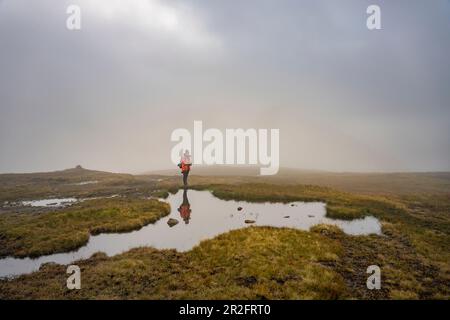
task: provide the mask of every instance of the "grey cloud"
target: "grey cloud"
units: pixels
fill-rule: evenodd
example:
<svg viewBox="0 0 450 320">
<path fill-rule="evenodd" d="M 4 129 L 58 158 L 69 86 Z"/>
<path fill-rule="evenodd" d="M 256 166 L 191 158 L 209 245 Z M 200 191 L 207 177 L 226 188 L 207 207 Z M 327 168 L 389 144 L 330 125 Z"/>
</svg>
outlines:
<svg viewBox="0 0 450 320">
<path fill-rule="evenodd" d="M 450 105 L 450 65 L 447 60 L 450 55 L 449 1 L 380 1 L 383 29 L 379 31 L 367 31 L 365 8 L 374 1 L 219 1 L 153 1 L 149 17 L 160 9 L 163 17 L 159 24 L 120 10 L 111 17 L 95 9 L 95 3 L 106 4 L 108 0 L 77 1 L 43 0 L 35 1 L 5 0 L 0 3 L 0 172 L 50 170 L 81 164 L 88 167 L 108 170 L 138 172 L 169 167 L 170 132 L 177 127 L 192 127 L 193 120 L 203 120 L 208 127 L 254 127 L 281 128 L 281 166 L 352 171 L 450 170 Z M 65 29 L 66 6 L 77 2 L 82 8 L 82 31 L 70 32 Z M 171 26 L 170 12 L 176 12 L 181 21 Z M 164 26 L 166 12 L 169 20 Z"/>
</svg>

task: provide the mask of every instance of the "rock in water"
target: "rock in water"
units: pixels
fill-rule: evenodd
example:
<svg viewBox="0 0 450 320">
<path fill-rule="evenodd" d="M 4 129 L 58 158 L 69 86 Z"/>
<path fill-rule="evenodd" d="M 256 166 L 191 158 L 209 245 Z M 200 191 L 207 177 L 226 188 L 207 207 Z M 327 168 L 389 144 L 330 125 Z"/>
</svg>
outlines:
<svg viewBox="0 0 450 320">
<path fill-rule="evenodd" d="M 167 224 L 171 227 L 172 227 L 180 222 L 176 219 L 172 218 L 170 218 L 167 222 Z"/>
<path fill-rule="evenodd" d="M 255 220 L 245 220 L 245 223 L 249 224 L 254 223 L 255 223 Z"/>
<path fill-rule="evenodd" d="M 238 207 L 237 210 L 240 211 L 244 208 L 241 207 Z"/>
</svg>

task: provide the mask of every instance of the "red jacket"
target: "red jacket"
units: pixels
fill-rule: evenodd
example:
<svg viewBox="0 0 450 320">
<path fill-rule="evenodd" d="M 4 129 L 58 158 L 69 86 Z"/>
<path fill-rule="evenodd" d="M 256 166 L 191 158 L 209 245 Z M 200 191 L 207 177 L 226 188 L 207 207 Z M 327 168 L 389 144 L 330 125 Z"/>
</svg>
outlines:
<svg viewBox="0 0 450 320">
<path fill-rule="evenodd" d="M 191 163 L 186 163 L 186 162 L 182 157 L 181 162 L 181 171 L 184 172 L 189 172 L 190 170 Z"/>
<path fill-rule="evenodd" d="M 190 164 L 187 164 L 182 162 L 181 165 L 181 170 L 184 174 L 184 172 L 189 172 L 190 170 Z"/>
</svg>

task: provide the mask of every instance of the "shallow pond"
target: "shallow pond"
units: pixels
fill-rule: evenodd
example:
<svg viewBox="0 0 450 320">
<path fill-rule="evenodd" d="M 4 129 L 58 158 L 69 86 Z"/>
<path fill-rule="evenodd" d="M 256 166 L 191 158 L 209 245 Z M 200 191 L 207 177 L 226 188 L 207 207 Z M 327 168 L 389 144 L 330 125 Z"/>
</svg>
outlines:
<svg viewBox="0 0 450 320">
<path fill-rule="evenodd" d="M 22 205 L 26 206 L 39 207 L 60 207 L 68 205 L 73 203 L 77 201 L 77 199 L 73 198 L 63 198 L 61 199 L 48 199 L 38 200 L 24 201 L 23 200 Z"/>
<path fill-rule="evenodd" d="M 45 256 L 34 259 L 27 258 L 23 259 L 11 258 L 0 259 L 0 277 L 20 275 L 38 270 L 41 264 L 49 262 L 55 262 L 61 264 L 68 264 L 74 261 L 88 258 L 96 252 L 102 251 L 110 256 L 118 254 L 139 246 L 150 246 L 160 249 L 174 248 L 180 251 L 186 251 L 191 249 L 200 242 L 231 230 L 247 227 L 251 225 L 262 226 L 289 227 L 308 231 L 312 226 L 323 223 L 335 225 L 341 228 L 345 233 L 353 235 L 381 234 L 381 226 L 377 218 L 371 217 L 349 221 L 337 220 L 326 218 L 326 204 L 319 202 L 295 202 L 286 204 L 276 203 L 251 203 L 240 201 L 225 201 L 217 198 L 207 191 L 181 190 L 175 194 L 168 197 L 167 201 L 171 207 L 170 215 L 161 219 L 154 224 L 150 224 L 136 231 L 125 233 L 113 233 L 91 236 L 88 243 L 76 251 Z M 169 219 L 175 219 L 179 222 L 171 227 L 168 223 Z"/>
<path fill-rule="evenodd" d="M 92 180 L 94 181 L 84 181 L 72 184 L 75 185 L 81 186 L 86 185 L 92 184 L 96 184 L 99 182 L 96 180 Z"/>
</svg>

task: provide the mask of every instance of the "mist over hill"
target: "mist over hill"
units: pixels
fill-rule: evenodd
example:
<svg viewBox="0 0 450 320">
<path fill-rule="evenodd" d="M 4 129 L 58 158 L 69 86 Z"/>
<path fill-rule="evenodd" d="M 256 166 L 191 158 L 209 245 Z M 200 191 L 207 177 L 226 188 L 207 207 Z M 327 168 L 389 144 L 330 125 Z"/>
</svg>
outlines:
<svg viewBox="0 0 450 320">
<path fill-rule="evenodd" d="M 365 173 L 333 172 L 314 170 L 306 170 L 287 168 L 280 168 L 278 175 L 268 176 L 259 176 L 259 167 L 253 166 L 194 166 L 191 172 L 192 183 L 220 183 L 220 178 L 234 179 L 235 183 L 250 182 L 260 182 L 282 184 L 301 184 L 326 186 L 352 192 L 371 193 L 450 193 L 450 172 L 427 172 Z M 178 169 L 153 171 L 135 175 L 86 169 L 78 165 L 77 167 L 64 170 L 49 172 L 0 174 L 1 190 L 20 187 L 31 187 L 35 185 L 74 187 L 83 182 L 96 182 L 89 188 L 99 188 L 103 185 L 113 185 L 118 188 L 124 188 L 136 185 L 145 185 L 160 180 L 177 181 L 182 178 Z"/>
</svg>

